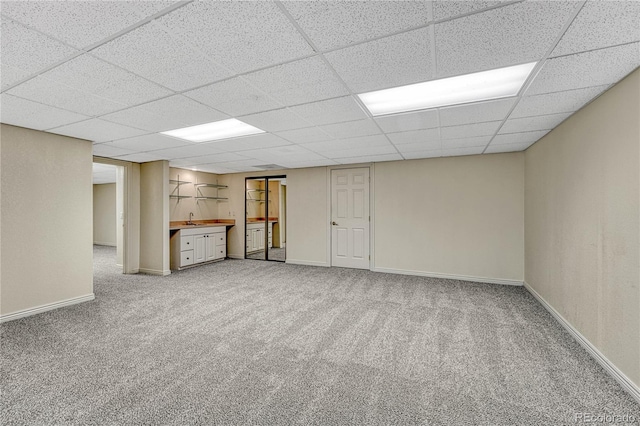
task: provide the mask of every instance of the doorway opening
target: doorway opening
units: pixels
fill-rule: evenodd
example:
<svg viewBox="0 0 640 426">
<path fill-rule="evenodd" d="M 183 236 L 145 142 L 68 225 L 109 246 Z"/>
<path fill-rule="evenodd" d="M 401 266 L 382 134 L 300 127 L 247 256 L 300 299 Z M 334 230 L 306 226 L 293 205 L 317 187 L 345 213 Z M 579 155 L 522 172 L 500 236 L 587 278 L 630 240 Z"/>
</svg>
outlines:
<svg viewBox="0 0 640 426">
<path fill-rule="evenodd" d="M 282 262 L 286 262 L 286 192 L 287 186 L 286 175 L 263 177 L 250 177 L 245 179 L 245 259 L 264 260 Z"/>
<path fill-rule="evenodd" d="M 124 176 L 124 167 L 105 163 L 93 162 L 93 233 L 94 255 L 94 266 L 100 266 L 104 268 L 113 268 L 114 272 L 124 273 Z"/>
</svg>

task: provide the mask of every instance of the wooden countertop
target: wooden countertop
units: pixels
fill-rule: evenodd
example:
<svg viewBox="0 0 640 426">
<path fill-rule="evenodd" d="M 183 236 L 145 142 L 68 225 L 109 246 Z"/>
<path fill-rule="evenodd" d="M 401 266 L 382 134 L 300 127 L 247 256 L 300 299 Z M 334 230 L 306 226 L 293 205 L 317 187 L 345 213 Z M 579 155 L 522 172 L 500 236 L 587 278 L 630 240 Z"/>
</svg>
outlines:
<svg viewBox="0 0 640 426">
<path fill-rule="evenodd" d="M 223 226 L 230 227 L 235 225 L 235 219 L 212 219 L 210 220 L 193 220 L 194 225 L 187 225 L 187 221 L 171 221 L 168 229 L 173 230 L 188 229 L 206 227 Z"/>
</svg>

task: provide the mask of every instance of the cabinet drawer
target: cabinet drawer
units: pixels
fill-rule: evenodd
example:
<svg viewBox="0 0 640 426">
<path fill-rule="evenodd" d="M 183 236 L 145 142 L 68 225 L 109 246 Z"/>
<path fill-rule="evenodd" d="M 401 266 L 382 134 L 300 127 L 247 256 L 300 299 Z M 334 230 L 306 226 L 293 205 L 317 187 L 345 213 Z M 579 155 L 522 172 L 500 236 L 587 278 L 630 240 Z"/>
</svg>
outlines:
<svg viewBox="0 0 640 426">
<path fill-rule="evenodd" d="M 181 254 L 181 261 L 180 265 L 182 266 L 191 265 L 194 263 L 194 251 L 192 250 L 188 250 L 186 251 L 182 251 Z"/>
<path fill-rule="evenodd" d="M 215 245 L 218 246 L 226 246 L 226 234 L 224 233 L 218 233 L 211 236 L 215 238 Z"/>
<path fill-rule="evenodd" d="M 188 236 L 182 236 L 181 239 L 181 251 L 189 250 L 193 250 L 194 246 L 194 237 L 195 236 L 192 235 Z"/>
<path fill-rule="evenodd" d="M 226 257 L 226 246 L 216 246 L 215 250 L 215 259 L 221 259 Z"/>
</svg>

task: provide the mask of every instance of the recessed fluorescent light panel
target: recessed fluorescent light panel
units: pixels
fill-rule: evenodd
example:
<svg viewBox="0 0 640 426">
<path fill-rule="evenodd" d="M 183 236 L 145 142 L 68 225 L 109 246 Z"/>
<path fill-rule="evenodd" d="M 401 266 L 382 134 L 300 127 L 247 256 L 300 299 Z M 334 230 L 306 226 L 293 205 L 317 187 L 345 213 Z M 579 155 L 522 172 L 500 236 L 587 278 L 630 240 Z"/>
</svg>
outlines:
<svg viewBox="0 0 640 426">
<path fill-rule="evenodd" d="M 170 136 L 194 142 L 204 142 L 238 137 L 257 134 L 266 132 L 236 119 L 228 119 L 220 121 L 198 125 L 174 130 L 162 132 L 160 133 Z"/>
<path fill-rule="evenodd" d="M 535 66 L 536 62 L 525 64 L 459 76 L 370 92 L 358 95 L 370 112 L 375 116 L 426 109 L 508 97 L 516 95 Z"/>
</svg>

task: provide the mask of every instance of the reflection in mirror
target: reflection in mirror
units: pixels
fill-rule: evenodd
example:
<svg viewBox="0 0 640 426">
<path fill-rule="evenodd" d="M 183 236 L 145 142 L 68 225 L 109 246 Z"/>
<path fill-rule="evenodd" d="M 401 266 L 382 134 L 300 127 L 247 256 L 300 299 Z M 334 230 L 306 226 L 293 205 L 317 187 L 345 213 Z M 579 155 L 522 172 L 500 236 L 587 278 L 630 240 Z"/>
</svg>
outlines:
<svg viewBox="0 0 640 426">
<path fill-rule="evenodd" d="M 246 178 L 246 204 L 245 209 L 246 213 L 245 236 L 246 258 L 250 259 L 280 261 L 284 262 L 286 258 L 285 253 L 286 238 L 285 225 L 286 177 L 282 176 L 261 178 Z"/>
</svg>

